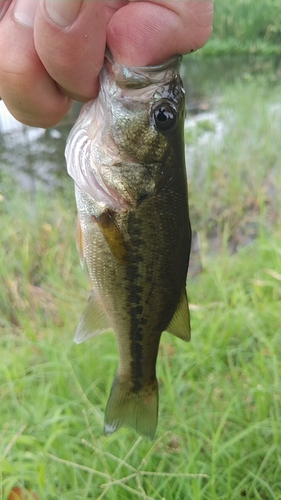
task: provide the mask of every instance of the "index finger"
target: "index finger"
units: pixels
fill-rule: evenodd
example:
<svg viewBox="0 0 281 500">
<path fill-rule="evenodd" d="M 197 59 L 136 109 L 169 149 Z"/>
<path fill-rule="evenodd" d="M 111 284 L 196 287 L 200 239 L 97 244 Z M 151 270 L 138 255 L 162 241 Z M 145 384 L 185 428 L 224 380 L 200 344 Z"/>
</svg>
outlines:
<svg viewBox="0 0 281 500">
<path fill-rule="evenodd" d="M 29 125 L 40 126 L 45 127 L 55 123 L 67 112 L 71 104 L 70 100 L 59 91 L 54 81 L 49 77 L 36 52 L 34 45 L 32 26 L 24 24 L 17 19 L 16 3 L 12 1 L 0 23 L 0 94 L 9 110 L 15 118 Z M 30 17 L 30 22 L 35 14 L 35 10 Z"/>
<path fill-rule="evenodd" d="M 98 76 L 104 61 L 105 39 L 106 31 L 105 26 L 106 20 L 103 2 L 97 0 L 93 1 L 66 0 L 50 0 L 40 3 L 36 15 L 34 33 L 36 50 L 47 72 L 59 86 L 63 93 L 74 99 L 85 102 L 96 97 L 99 89 Z M 74 14 L 74 20 L 71 15 Z"/>
</svg>

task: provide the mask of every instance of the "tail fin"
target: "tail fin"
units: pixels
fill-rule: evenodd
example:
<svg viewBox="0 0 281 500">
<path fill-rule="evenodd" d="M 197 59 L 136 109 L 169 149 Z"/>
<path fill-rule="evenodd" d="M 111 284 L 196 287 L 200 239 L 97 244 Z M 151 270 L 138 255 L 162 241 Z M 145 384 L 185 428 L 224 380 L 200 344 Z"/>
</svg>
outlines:
<svg viewBox="0 0 281 500">
<path fill-rule="evenodd" d="M 105 418 L 104 431 L 106 435 L 114 432 L 121 427 L 132 427 L 140 434 L 153 439 L 156 429 L 158 416 L 158 387 L 156 377 L 154 382 L 145 386 L 136 392 L 132 391 L 132 382 L 121 381 L 116 374 L 110 393 L 105 412 Z"/>
</svg>

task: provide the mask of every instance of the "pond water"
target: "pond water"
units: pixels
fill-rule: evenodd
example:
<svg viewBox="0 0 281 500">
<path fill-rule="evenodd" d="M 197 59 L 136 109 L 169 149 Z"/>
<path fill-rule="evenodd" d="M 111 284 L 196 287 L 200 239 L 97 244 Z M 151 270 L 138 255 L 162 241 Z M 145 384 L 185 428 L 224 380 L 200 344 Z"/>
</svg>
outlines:
<svg viewBox="0 0 281 500">
<path fill-rule="evenodd" d="M 65 143 L 71 127 L 79 112 L 80 106 L 77 102 L 63 122 L 54 128 L 46 130 L 24 126 L 11 117 L 3 102 L 0 102 L 0 171 L 7 172 L 20 183 L 24 190 L 34 191 L 39 187 L 49 190 L 63 186 L 66 178 L 66 172 L 64 156 Z M 237 79 L 245 79 L 254 78 L 258 75 L 263 75 L 272 84 L 281 76 L 281 59 L 270 59 L 251 57 L 241 59 L 232 57 L 203 59 L 195 55 L 184 57 L 182 72 L 186 93 L 187 118 L 186 125 L 191 130 L 198 122 L 207 120 L 213 127 L 212 141 L 219 146 L 223 142 L 224 130 L 224 125 L 219 119 L 216 112 L 216 106 L 225 85 Z M 200 145 L 208 140 L 208 131 L 202 129 L 202 133 L 198 140 Z M 191 155 L 197 144 L 187 146 Z M 188 168 L 193 168 L 190 162 Z"/>
</svg>

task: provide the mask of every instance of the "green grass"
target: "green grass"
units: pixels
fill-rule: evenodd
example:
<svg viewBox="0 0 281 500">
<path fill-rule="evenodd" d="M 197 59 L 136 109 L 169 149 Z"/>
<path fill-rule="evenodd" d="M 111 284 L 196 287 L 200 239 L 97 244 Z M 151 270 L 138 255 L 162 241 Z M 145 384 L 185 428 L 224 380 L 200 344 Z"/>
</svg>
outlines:
<svg viewBox="0 0 281 500">
<path fill-rule="evenodd" d="M 207 56 L 229 54 L 262 54 L 267 56 L 281 53 L 281 3 L 277 0 L 234 0 L 230 3 L 229 0 L 220 0 L 214 2 L 214 14 L 213 33 L 208 44 L 198 53 Z"/>
<path fill-rule="evenodd" d="M 74 243 L 75 209 L 71 181 L 67 178 L 65 189 L 50 196 L 41 192 L 28 196 L 20 191 L 12 180 L 1 174 L 0 222 L 1 226 L 0 269 L 0 499 L 6 500 L 13 486 L 24 487 L 36 492 L 41 500 L 112 500 L 159 499 L 174 500 L 281 500 L 281 342 L 281 314 L 280 134 L 281 130 L 280 112 L 273 116 L 271 105 L 279 100 L 280 88 L 270 88 L 262 81 L 250 80 L 242 85 L 239 80 L 226 90 L 217 109 L 228 130 L 221 150 L 207 150 L 207 162 L 197 160 L 196 168 L 190 178 L 190 204 L 194 233 L 198 241 L 198 252 L 193 254 L 188 287 L 192 318 L 192 341 L 188 345 L 164 333 L 161 343 L 158 362 L 158 376 L 160 384 L 160 416 L 155 442 L 140 438 L 131 429 L 122 429 L 108 438 L 102 435 L 104 409 L 118 360 L 114 336 L 108 333 L 78 346 L 73 344 L 72 337 L 89 292 L 87 273 L 81 270 Z M 207 130 L 204 125 L 198 134 Z"/>
<path fill-rule="evenodd" d="M 218 91 L 223 93 L 216 106 L 218 117 L 224 124 L 226 132 L 220 149 L 209 147 L 198 147 L 195 155 L 193 172 L 189 179 L 190 189 L 190 202 L 193 224 L 208 240 L 214 238 L 215 244 L 219 240 L 224 244 L 226 239 L 234 249 L 249 242 L 257 235 L 261 228 L 269 234 L 278 224 L 281 207 L 281 184 L 279 140 L 281 129 L 281 108 L 279 104 L 280 83 L 268 85 L 264 78 L 248 74 L 237 80 L 223 91 L 221 86 Z M 205 132 L 199 122 L 195 131 L 196 138 Z M 216 133 L 209 128 L 209 134 Z"/>
<path fill-rule="evenodd" d="M 281 40 L 281 8 L 278 0 L 267 0 L 266 3 L 262 0 L 234 0 L 231 4 L 226 0 L 221 0 L 214 4 L 214 34 L 222 39 L 232 37 L 241 42 L 260 40 L 276 44 L 280 44 Z"/>
</svg>

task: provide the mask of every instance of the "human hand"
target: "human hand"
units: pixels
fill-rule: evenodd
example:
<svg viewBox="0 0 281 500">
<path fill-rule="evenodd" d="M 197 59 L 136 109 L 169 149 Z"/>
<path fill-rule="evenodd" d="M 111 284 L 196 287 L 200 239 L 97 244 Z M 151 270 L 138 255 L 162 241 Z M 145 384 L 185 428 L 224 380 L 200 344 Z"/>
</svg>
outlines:
<svg viewBox="0 0 281 500">
<path fill-rule="evenodd" d="M 74 99 L 85 102 L 96 97 L 99 89 L 98 76 L 103 63 L 106 42 L 115 60 L 128 65 L 147 65 L 159 63 L 175 54 L 184 54 L 200 48 L 207 40 L 211 32 L 213 4 L 211 0 L 150 0 L 146 1 L 98 0 L 87 1 L 76 0 L 0 0 L 0 95 L 10 111 L 18 120 L 29 125 L 45 127 L 54 125 L 66 114 Z"/>
</svg>

